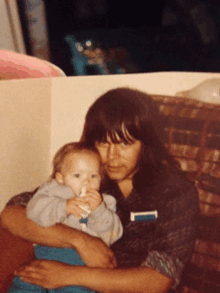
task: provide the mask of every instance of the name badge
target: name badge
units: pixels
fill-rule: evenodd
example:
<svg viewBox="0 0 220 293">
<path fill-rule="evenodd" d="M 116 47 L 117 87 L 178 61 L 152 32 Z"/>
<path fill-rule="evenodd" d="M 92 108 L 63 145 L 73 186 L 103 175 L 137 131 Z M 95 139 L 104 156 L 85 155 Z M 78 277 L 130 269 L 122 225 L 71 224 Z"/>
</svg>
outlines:
<svg viewBox="0 0 220 293">
<path fill-rule="evenodd" d="M 133 221 L 146 221 L 151 222 L 155 221 L 158 216 L 158 212 L 155 210 L 156 211 L 136 212 L 131 212 L 130 215 L 130 220 Z"/>
</svg>

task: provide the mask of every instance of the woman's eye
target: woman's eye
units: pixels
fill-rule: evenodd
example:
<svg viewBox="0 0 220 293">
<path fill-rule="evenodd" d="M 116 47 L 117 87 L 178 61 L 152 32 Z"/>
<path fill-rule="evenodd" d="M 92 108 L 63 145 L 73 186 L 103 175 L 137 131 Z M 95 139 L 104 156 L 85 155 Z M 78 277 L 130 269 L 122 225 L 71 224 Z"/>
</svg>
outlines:
<svg viewBox="0 0 220 293">
<path fill-rule="evenodd" d="M 97 145 L 101 147 L 106 147 L 108 144 L 108 142 L 98 142 Z"/>
<path fill-rule="evenodd" d="M 128 142 L 122 141 L 120 144 L 123 146 L 129 146 L 130 144 Z"/>
<path fill-rule="evenodd" d="M 74 174 L 75 179 L 76 178 L 79 178 L 80 176 L 80 174 Z"/>
</svg>

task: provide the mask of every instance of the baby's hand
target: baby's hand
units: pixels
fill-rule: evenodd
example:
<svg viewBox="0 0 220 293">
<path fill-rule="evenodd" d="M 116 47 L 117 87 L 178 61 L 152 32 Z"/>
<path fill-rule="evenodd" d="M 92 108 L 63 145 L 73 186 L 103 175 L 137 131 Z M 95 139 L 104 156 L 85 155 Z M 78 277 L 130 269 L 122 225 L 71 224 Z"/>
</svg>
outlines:
<svg viewBox="0 0 220 293">
<path fill-rule="evenodd" d="M 85 215 L 85 211 L 79 206 L 83 206 L 87 205 L 88 207 L 88 203 L 86 199 L 84 198 L 75 197 L 68 200 L 67 201 L 67 206 L 66 204 L 67 209 L 67 213 L 68 215 L 71 214 L 77 217 L 81 218 L 84 213 Z"/>
<path fill-rule="evenodd" d="M 84 198 L 89 204 L 91 210 L 95 210 L 102 202 L 103 200 L 102 196 L 97 190 L 89 189 L 88 191 L 87 189 L 86 196 Z"/>
</svg>

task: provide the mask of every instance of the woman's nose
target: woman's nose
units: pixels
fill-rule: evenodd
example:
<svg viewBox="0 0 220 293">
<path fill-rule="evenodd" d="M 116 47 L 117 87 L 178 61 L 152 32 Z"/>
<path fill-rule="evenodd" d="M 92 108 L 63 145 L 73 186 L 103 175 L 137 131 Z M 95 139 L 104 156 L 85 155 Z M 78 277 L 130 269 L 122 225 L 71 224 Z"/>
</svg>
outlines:
<svg viewBox="0 0 220 293">
<path fill-rule="evenodd" d="M 119 156 L 119 152 L 117 144 L 109 144 L 108 151 L 107 155 L 109 159 L 114 159 L 118 157 Z"/>
</svg>

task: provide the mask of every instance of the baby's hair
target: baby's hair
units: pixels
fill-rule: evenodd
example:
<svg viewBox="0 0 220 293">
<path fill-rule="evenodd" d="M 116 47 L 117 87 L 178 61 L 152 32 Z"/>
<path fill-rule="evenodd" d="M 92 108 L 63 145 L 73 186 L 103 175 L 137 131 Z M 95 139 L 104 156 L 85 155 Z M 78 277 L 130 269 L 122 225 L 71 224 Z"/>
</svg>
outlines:
<svg viewBox="0 0 220 293">
<path fill-rule="evenodd" d="M 67 144 L 66 144 L 58 150 L 53 159 L 53 170 L 50 178 L 52 179 L 56 178 L 56 173 L 61 172 L 61 171 L 65 157 L 68 155 L 72 153 L 89 153 L 97 155 L 97 156 L 99 159 L 100 165 L 100 169 L 101 177 L 103 177 L 103 170 L 102 166 L 101 159 L 97 150 L 95 147 L 90 147 L 85 144 L 86 143 L 76 142 L 72 142 Z"/>
</svg>

